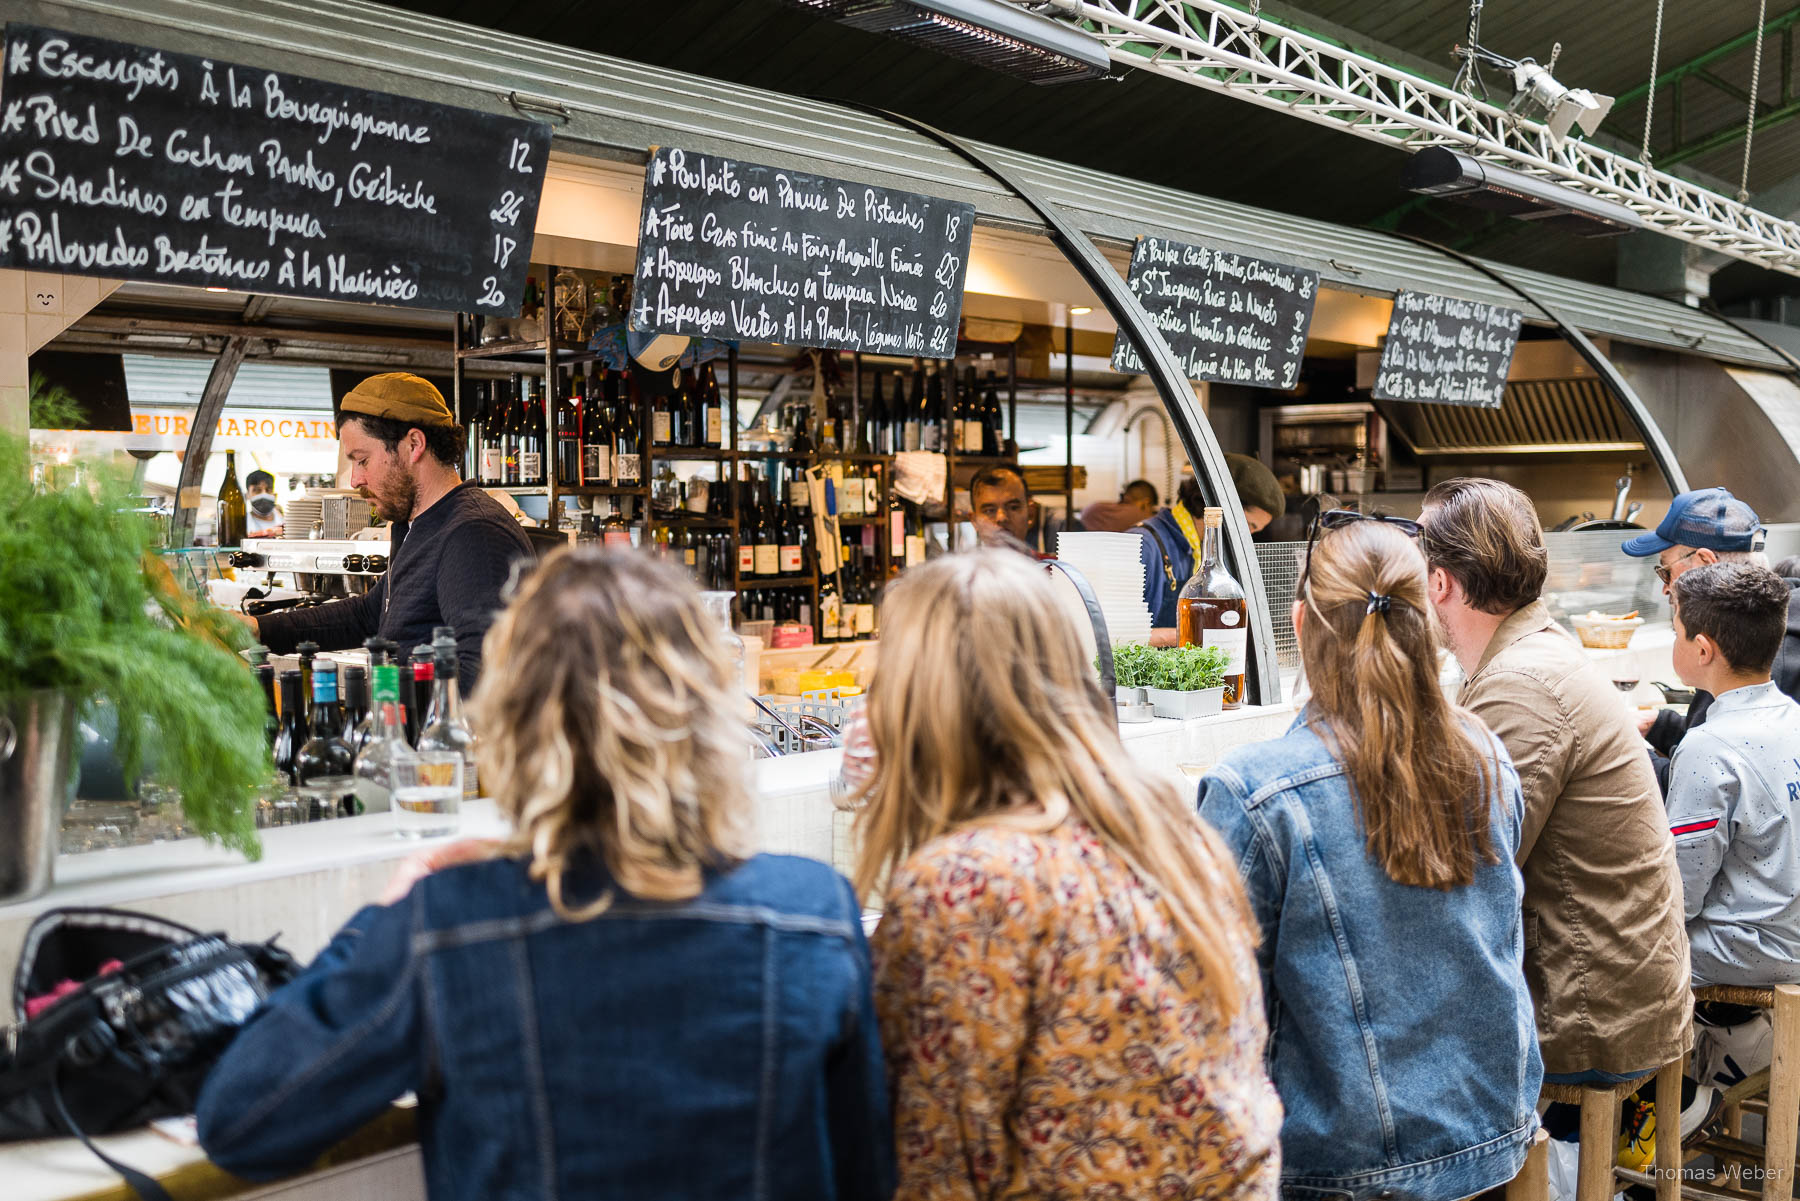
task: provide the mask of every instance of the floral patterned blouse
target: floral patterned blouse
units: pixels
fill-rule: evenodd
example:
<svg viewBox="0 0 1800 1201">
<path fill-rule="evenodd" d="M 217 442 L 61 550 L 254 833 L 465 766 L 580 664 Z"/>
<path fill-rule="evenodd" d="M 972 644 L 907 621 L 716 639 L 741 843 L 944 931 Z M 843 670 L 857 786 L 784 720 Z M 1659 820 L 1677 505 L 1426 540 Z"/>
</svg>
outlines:
<svg viewBox="0 0 1800 1201">
<path fill-rule="evenodd" d="M 1070 818 L 1048 832 L 988 826 L 965 827 L 919 848 L 891 877 L 882 920 L 872 939 L 876 1000 L 894 1095 L 901 1201 L 955 1199 L 1272 1201 L 1278 1195 L 1281 1107 L 1264 1067 L 1266 1024 L 1253 950 L 1247 939 L 1231 948 L 1243 1000 L 1238 1015 L 1227 1022 L 1201 991 L 1194 960 L 1182 948 L 1167 905 L 1082 823 Z"/>
</svg>

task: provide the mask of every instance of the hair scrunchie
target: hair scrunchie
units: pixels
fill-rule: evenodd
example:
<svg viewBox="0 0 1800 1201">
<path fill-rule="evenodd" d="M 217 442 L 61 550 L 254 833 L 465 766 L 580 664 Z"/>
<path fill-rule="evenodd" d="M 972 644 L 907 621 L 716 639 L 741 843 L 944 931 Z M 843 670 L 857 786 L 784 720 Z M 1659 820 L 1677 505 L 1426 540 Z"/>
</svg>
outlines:
<svg viewBox="0 0 1800 1201">
<path fill-rule="evenodd" d="M 1385 614 L 1390 612 L 1392 603 L 1391 596 L 1376 593 L 1371 590 L 1368 594 L 1368 603 L 1364 614 L 1371 615 L 1378 613 Z"/>
</svg>

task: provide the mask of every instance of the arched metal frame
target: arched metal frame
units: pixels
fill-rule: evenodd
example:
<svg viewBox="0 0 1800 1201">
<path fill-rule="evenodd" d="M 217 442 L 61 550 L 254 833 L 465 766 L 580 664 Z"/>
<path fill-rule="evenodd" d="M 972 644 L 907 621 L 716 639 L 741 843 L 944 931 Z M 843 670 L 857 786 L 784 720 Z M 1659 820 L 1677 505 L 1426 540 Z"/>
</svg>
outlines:
<svg viewBox="0 0 1800 1201">
<path fill-rule="evenodd" d="M 955 137 L 899 114 L 871 108 L 865 109 L 941 143 L 1009 190 L 1045 222 L 1053 241 L 1102 301 L 1122 332 L 1130 337 L 1164 403 L 1204 491 L 1223 510 L 1226 550 L 1248 597 L 1247 700 L 1258 705 L 1279 704 L 1283 693 L 1266 596 L 1250 533 L 1221 448 L 1181 366 L 1138 299 L 1093 241 L 1060 209 L 1026 182 Z"/>
<path fill-rule="evenodd" d="M 1684 471 L 1657 424 L 1642 401 L 1617 369 L 1584 332 L 1563 318 L 1553 306 L 1470 256 L 1413 235 L 1395 235 L 1439 251 L 1488 277 L 1537 307 L 1550 318 L 1562 335 L 1610 388 L 1638 428 L 1647 448 L 1663 474 L 1672 496 L 1689 490 Z"/>
</svg>

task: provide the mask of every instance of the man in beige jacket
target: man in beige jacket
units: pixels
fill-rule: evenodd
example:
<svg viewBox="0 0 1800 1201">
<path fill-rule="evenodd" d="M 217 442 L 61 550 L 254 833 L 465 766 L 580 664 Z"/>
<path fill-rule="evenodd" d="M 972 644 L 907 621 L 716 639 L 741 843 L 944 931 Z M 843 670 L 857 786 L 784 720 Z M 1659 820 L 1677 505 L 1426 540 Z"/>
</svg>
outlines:
<svg viewBox="0 0 1800 1201">
<path fill-rule="evenodd" d="M 1679 873 L 1659 789 L 1631 716 L 1606 677 L 1552 619 L 1539 597 L 1547 572 L 1547 556 L 1536 511 L 1522 491 L 1491 479 L 1457 479 L 1435 485 L 1425 499 L 1420 543 L 1428 561 L 1430 598 L 1466 678 L 1459 700 L 1486 723 L 1506 746 L 1520 775 L 1526 808 L 1518 860 L 1524 880 L 1525 973 L 1534 1001 L 1547 1082 L 1617 1082 L 1641 1076 L 1685 1055 L 1692 1045 L 1689 961 Z"/>
</svg>

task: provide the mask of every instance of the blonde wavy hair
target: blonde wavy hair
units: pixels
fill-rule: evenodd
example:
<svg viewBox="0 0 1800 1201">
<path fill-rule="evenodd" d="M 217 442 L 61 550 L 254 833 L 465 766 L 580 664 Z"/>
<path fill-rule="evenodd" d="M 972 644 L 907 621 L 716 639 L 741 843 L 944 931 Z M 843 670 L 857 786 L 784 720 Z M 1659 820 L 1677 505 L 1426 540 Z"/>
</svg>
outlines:
<svg viewBox="0 0 1800 1201">
<path fill-rule="evenodd" d="M 505 853 L 529 857 L 531 878 L 544 882 L 554 911 L 569 921 L 595 917 L 613 903 L 613 890 L 577 906 L 565 896 L 565 878 L 576 859 L 598 855 L 618 889 L 636 898 L 682 900 L 700 893 L 705 869 L 726 867 L 748 856 L 751 843 L 748 754 L 737 671 L 685 574 L 638 552 L 559 548 L 535 568 L 485 637 L 483 672 L 470 707 L 480 737 L 483 781 L 515 829 Z"/>
<path fill-rule="evenodd" d="M 916 848 L 958 827 L 982 822 L 1046 831 L 1072 818 L 1084 823 L 1147 884 L 1160 892 L 1222 1012 L 1234 1015 L 1244 998 L 1231 956 L 1231 946 L 1252 947 L 1258 937 L 1235 864 L 1228 850 L 1171 783 L 1141 768 L 1127 755 L 1116 729 L 1114 714 L 1041 566 L 1012 551 L 986 549 L 941 558 L 905 573 L 884 595 L 881 659 L 867 698 L 867 722 L 877 764 L 874 778 L 863 788 L 856 886 L 865 895 Z"/>
</svg>

